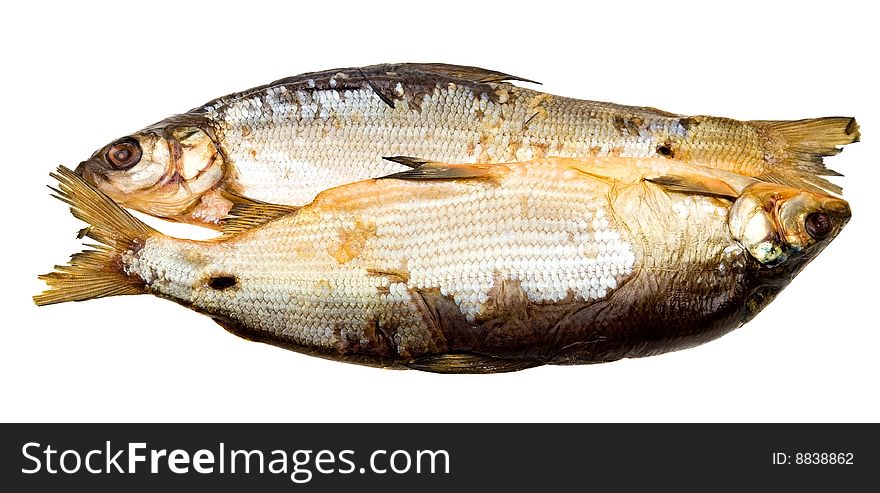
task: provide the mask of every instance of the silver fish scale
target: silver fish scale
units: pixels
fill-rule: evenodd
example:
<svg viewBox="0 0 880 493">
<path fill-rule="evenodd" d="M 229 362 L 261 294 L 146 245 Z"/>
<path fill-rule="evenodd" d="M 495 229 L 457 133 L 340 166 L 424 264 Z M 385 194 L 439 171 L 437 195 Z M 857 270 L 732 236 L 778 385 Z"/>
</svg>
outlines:
<svg viewBox="0 0 880 493">
<path fill-rule="evenodd" d="M 249 329 L 303 346 L 335 351 L 401 357 L 441 352 L 447 348 L 443 334 L 420 293 L 431 293 L 452 300 L 468 323 L 491 318 L 505 309 L 495 295 L 502 284 L 516 287 L 526 301 L 537 306 L 562 302 L 589 302 L 606 297 L 626 280 L 636 265 L 636 253 L 626 230 L 609 214 L 608 185 L 562 167 L 517 164 L 497 183 L 428 182 L 419 184 L 395 180 L 367 182 L 335 190 L 294 216 L 286 217 L 222 243 L 197 243 L 161 237 L 149 239 L 143 249 L 130 259 L 126 270 L 148 280 L 150 289 L 207 312 L 228 318 Z M 220 291 L 207 287 L 213 276 L 235 276 L 237 286 Z"/>
<path fill-rule="evenodd" d="M 270 202 L 301 205 L 310 202 L 319 191 L 343 184 L 406 170 L 401 165 L 380 159 L 384 156 L 411 156 L 452 163 L 523 161 L 545 156 L 617 155 L 639 157 L 656 155 L 656 144 L 668 135 L 683 134 L 679 120 L 636 108 L 553 96 L 505 84 L 485 84 L 482 89 L 452 83 L 435 85 L 431 91 L 417 91 L 401 86 L 406 95 L 399 98 L 392 109 L 371 89 L 319 90 L 289 90 L 284 86 L 271 86 L 251 95 L 222 99 L 202 110 L 217 125 L 215 131 L 235 172 L 235 189 L 243 195 Z"/>
</svg>

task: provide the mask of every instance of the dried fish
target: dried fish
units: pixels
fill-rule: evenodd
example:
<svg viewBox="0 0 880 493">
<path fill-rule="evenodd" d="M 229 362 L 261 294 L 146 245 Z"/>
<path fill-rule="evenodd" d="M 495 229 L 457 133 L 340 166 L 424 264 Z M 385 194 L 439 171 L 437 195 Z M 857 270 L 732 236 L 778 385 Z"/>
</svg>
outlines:
<svg viewBox="0 0 880 493">
<path fill-rule="evenodd" d="M 304 207 L 239 203 L 218 240 L 198 241 L 170 238 L 143 224 L 67 168 L 59 168 L 57 197 L 69 204 L 74 215 L 90 225 L 83 233 L 101 245 L 73 256 L 70 263 L 43 277 L 50 289 L 34 298 L 39 305 L 125 294 L 151 293 L 204 313 L 238 336 L 326 358 L 370 365 L 451 373 L 512 371 L 540 365 L 593 363 L 650 355 L 694 346 L 721 336 L 751 319 L 837 236 L 851 216 L 845 200 L 818 192 L 772 184 L 724 171 L 658 158 L 547 158 L 491 165 L 425 163 L 409 172 L 325 190 Z"/>
<path fill-rule="evenodd" d="M 507 81 L 526 80 L 491 70 L 443 64 L 397 64 L 333 70 L 304 74 L 222 97 L 183 114 L 176 115 L 106 145 L 76 169 L 82 176 L 122 205 L 160 217 L 218 228 L 231 208 L 238 203 L 267 202 L 299 206 L 309 203 L 319 192 L 335 186 L 407 170 L 403 164 L 380 159 L 384 156 L 409 155 L 447 163 L 486 163 L 523 161 L 552 156 L 567 157 L 615 156 L 630 157 L 659 157 L 708 166 L 806 190 L 840 193 L 840 188 L 821 176 L 837 174 L 825 168 L 822 157 L 839 153 L 839 146 L 859 140 L 858 126 L 853 118 L 834 117 L 792 121 L 742 121 L 709 116 L 685 116 L 654 109 L 566 98 L 515 86 Z"/>
</svg>

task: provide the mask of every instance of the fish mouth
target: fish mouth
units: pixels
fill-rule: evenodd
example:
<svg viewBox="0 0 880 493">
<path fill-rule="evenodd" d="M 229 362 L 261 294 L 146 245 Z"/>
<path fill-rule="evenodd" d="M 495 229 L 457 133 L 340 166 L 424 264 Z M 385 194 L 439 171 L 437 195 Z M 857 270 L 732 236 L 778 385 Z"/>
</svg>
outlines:
<svg viewBox="0 0 880 493">
<path fill-rule="evenodd" d="M 93 170 L 90 161 L 83 161 L 75 168 L 74 172 L 88 183 L 91 185 L 96 187 L 99 186 L 98 176 Z"/>
</svg>

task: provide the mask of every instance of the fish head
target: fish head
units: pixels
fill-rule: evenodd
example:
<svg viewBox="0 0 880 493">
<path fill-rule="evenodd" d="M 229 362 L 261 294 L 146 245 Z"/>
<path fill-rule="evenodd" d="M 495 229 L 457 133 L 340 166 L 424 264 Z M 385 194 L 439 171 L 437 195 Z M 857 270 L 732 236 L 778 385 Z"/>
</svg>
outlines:
<svg viewBox="0 0 880 493">
<path fill-rule="evenodd" d="M 728 221 L 731 234 L 762 266 L 770 268 L 785 267 L 781 270 L 790 273 L 789 279 L 818 254 L 837 236 L 850 219 L 851 215 L 849 204 L 843 199 L 829 195 L 770 183 L 758 182 L 746 188 L 732 206 Z"/>
<path fill-rule="evenodd" d="M 90 158 L 79 165 L 76 170 L 77 174 L 121 205 L 156 216 L 174 220 L 183 220 L 188 210 L 207 192 L 215 188 L 224 177 L 224 158 L 208 131 L 198 126 L 188 125 L 156 125 L 113 141 L 94 153 Z"/>
</svg>

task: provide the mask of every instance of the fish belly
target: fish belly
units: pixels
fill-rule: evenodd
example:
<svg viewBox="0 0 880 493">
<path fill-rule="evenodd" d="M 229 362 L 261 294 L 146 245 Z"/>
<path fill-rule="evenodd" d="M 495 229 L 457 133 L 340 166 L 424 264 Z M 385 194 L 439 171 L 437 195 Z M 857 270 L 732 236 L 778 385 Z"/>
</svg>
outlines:
<svg viewBox="0 0 880 493">
<path fill-rule="evenodd" d="M 238 335 L 325 357 L 396 366 L 434 355 L 465 353 L 557 363 L 588 362 L 648 355 L 703 342 L 735 327 L 748 284 L 744 282 L 743 250 L 734 248 L 725 224 L 729 202 L 717 198 L 668 193 L 654 185 L 637 182 L 624 184 L 586 174 L 552 159 L 504 165 L 506 171 L 485 179 L 436 181 L 370 180 L 330 190 L 296 213 L 216 244 L 184 243 L 173 239 L 149 240 L 130 270 L 146 279 L 153 290 L 209 314 Z M 163 276 L 176 272 L 187 272 L 177 293 Z M 229 289 L 211 289 L 212 278 L 234 279 Z"/>
</svg>

